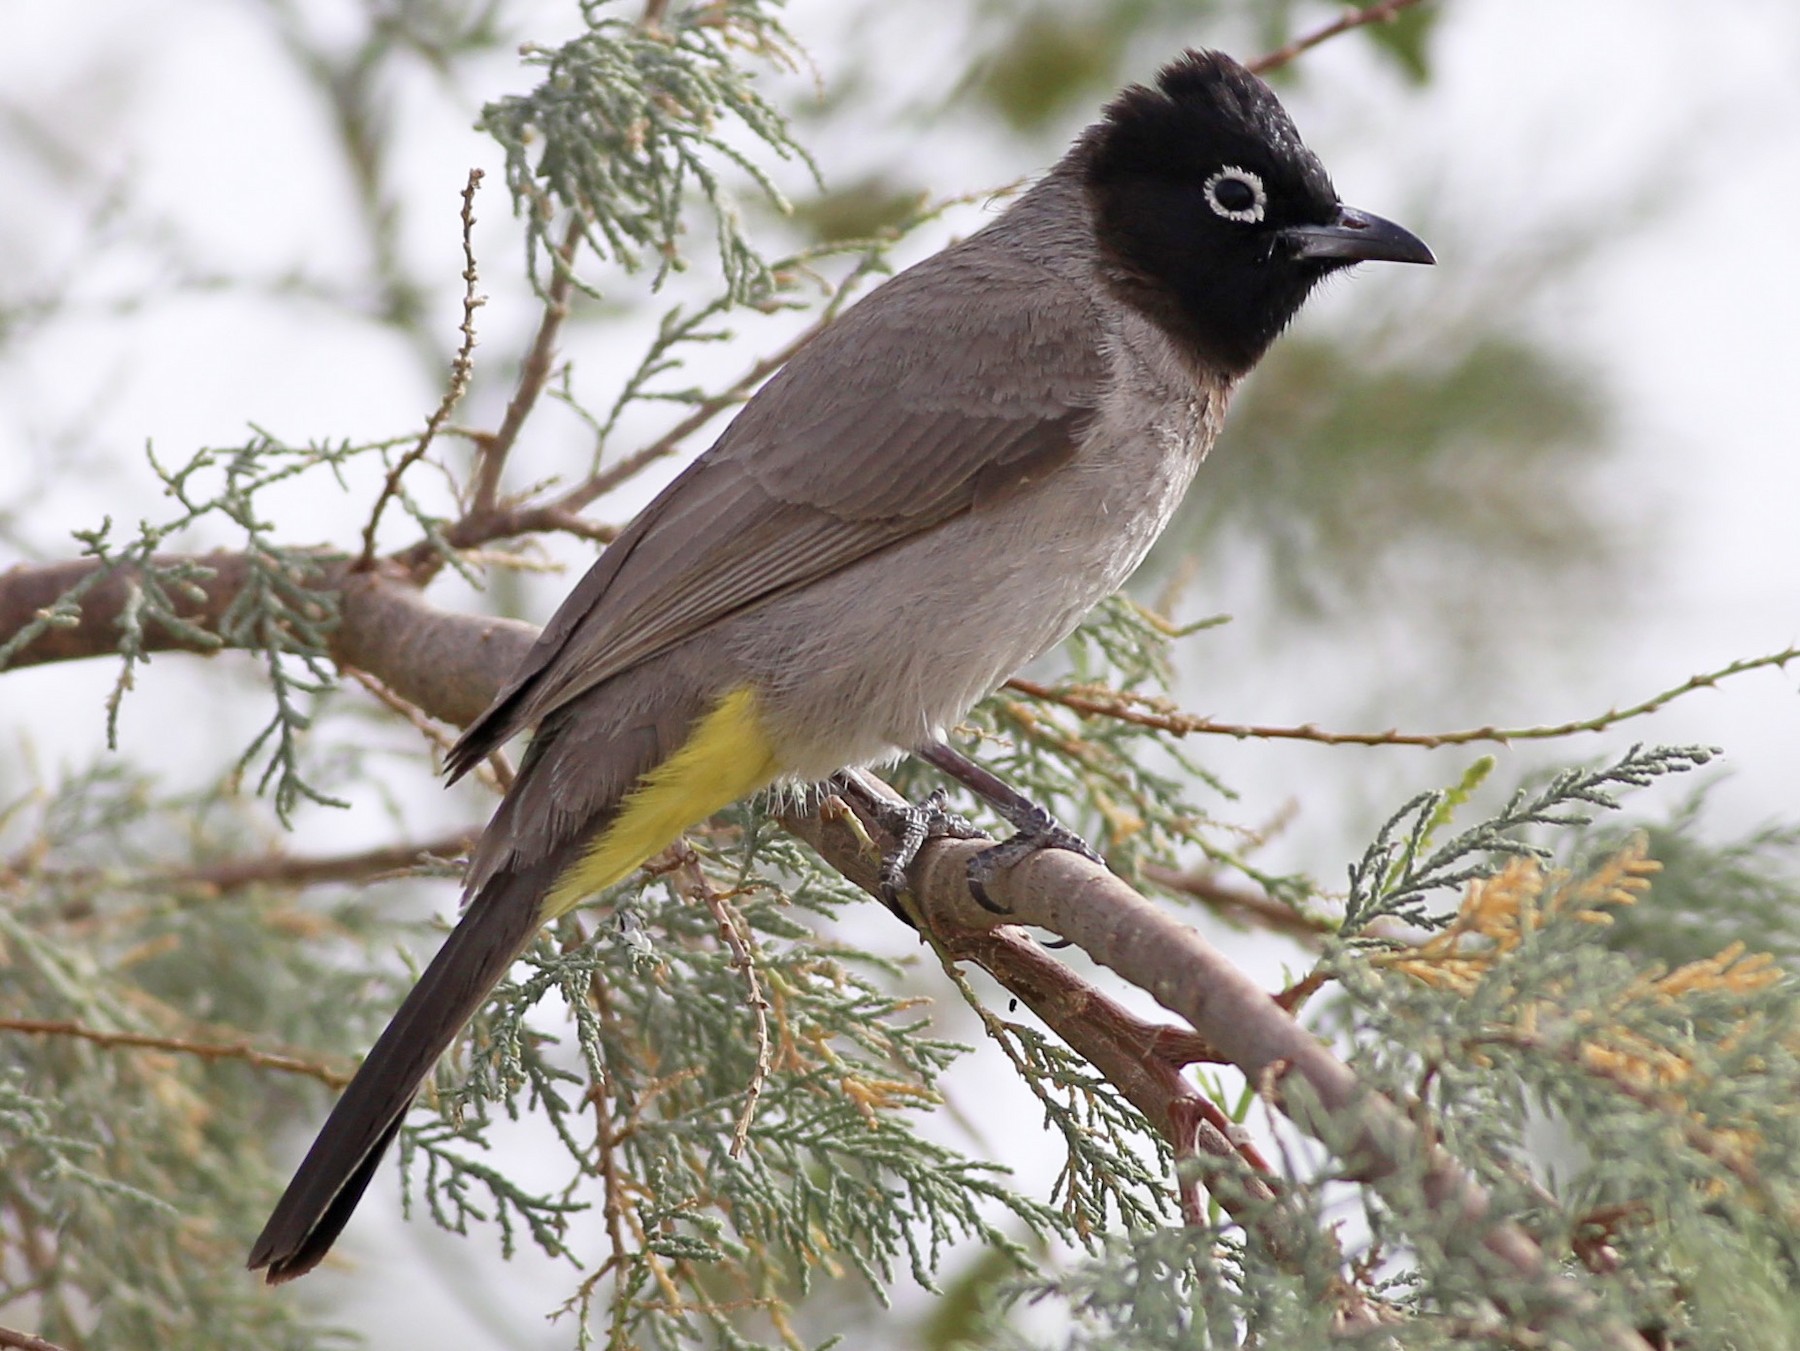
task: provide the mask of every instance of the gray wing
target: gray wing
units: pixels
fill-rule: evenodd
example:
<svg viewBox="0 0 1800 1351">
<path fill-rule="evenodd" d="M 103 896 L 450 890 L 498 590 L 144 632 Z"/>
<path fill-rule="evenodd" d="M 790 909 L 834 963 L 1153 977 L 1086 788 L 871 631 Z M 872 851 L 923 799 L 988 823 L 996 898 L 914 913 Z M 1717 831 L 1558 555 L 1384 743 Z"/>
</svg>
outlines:
<svg viewBox="0 0 1800 1351">
<path fill-rule="evenodd" d="M 889 280 L 802 351 L 737 415 L 724 434 L 626 527 L 564 602 L 508 685 L 458 742 L 448 761 L 457 776 L 504 741 L 602 681 L 748 607 L 815 580 L 966 511 L 983 509 L 1075 455 L 1083 425 L 1097 404 L 1104 371 L 1100 321 L 1090 295 L 1034 263 L 1010 258 L 979 236 Z"/>
</svg>

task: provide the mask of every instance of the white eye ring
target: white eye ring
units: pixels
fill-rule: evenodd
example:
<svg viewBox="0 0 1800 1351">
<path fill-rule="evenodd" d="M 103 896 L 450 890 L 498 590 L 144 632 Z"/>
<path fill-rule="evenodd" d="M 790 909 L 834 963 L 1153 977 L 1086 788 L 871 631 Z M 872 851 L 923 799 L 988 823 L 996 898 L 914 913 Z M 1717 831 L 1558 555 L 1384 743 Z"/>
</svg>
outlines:
<svg viewBox="0 0 1800 1351">
<path fill-rule="evenodd" d="M 1256 223 L 1264 219 L 1267 197 L 1262 179 L 1253 172 L 1238 166 L 1226 165 L 1206 180 L 1202 191 L 1208 204 L 1220 217 L 1244 223 Z M 1234 208 L 1226 207 L 1218 198 L 1217 190 L 1222 183 L 1235 183 L 1250 189 L 1254 199 L 1249 206 Z"/>
</svg>

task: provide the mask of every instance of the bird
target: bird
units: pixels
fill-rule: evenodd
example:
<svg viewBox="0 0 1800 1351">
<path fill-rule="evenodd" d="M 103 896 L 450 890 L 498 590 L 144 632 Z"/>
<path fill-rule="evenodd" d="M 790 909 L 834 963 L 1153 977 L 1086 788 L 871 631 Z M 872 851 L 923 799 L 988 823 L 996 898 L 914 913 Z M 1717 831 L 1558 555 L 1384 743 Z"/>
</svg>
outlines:
<svg viewBox="0 0 1800 1351">
<path fill-rule="evenodd" d="M 347 1086 L 250 1252 L 249 1266 L 277 1284 L 315 1268 L 344 1228 L 426 1076 L 542 926 L 624 878 L 712 813 L 778 783 L 803 785 L 912 752 L 1006 805 L 1029 845 L 1081 846 L 944 740 L 975 702 L 1061 640 L 1135 569 L 1169 521 L 1220 429 L 1231 394 L 1324 278 L 1360 261 L 1434 262 L 1430 248 L 1399 224 L 1345 205 L 1270 87 L 1222 52 L 1192 49 L 1115 97 L 1048 172 L 984 227 L 882 283 L 804 347 L 746 403 L 719 437 L 617 535 L 559 608 L 517 670 L 446 756 L 452 782 L 519 732 L 533 732 L 517 774 L 469 857 L 461 918 Z"/>
</svg>

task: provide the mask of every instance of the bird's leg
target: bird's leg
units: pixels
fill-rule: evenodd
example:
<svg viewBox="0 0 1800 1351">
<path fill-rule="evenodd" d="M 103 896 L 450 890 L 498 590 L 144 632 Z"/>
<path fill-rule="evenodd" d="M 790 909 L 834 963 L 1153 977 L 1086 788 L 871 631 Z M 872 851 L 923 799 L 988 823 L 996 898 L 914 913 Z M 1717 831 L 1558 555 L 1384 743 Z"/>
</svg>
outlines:
<svg viewBox="0 0 1800 1351">
<path fill-rule="evenodd" d="M 906 872 L 927 840 L 931 838 L 983 839 L 984 833 L 957 814 L 946 810 L 946 795 L 942 789 L 934 790 L 920 805 L 868 791 L 853 774 L 839 774 L 830 781 L 832 789 L 842 795 L 854 796 L 898 843 L 882 857 L 880 872 L 881 899 L 897 910 L 898 895 L 907 885 Z"/>
<path fill-rule="evenodd" d="M 1043 848 L 1067 849 L 1103 866 L 1106 860 L 1080 837 L 1056 820 L 1050 812 L 1009 785 L 1002 779 L 943 742 L 929 742 L 913 751 L 915 755 L 984 799 L 1018 833 L 973 857 L 968 867 L 968 882 L 972 896 L 985 908 L 996 914 L 1008 913 L 991 900 L 984 885 L 997 873 Z"/>
<path fill-rule="evenodd" d="M 973 839 L 984 838 L 985 833 L 957 814 L 947 810 L 947 794 L 942 788 L 933 790 L 921 804 L 888 804 L 898 819 L 894 825 L 883 824 L 897 836 L 897 845 L 882 859 L 881 884 L 884 896 L 892 903 L 907 884 L 907 871 L 926 842 L 932 838 Z"/>
</svg>

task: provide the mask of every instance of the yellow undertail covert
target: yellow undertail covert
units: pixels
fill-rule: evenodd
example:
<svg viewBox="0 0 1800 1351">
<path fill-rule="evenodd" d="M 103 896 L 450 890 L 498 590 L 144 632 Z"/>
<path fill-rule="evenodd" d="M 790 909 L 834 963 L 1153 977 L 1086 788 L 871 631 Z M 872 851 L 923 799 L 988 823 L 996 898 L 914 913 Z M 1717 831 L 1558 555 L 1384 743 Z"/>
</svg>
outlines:
<svg viewBox="0 0 1800 1351">
<path fill-rule="evenodd" d="M 624 799 L 619 813 L 576 863 L 566 870 L 543 900 L 543 921 L 556 918 L 596 892 L 616 882 L 673 842 L 684 830 L 725 807 L 768 786 L 778 773 L 774 750 L 761 724 L 755 691 L 747 685 L 726 693 L 675 753 L 645 775 Z"/>
</svg>

